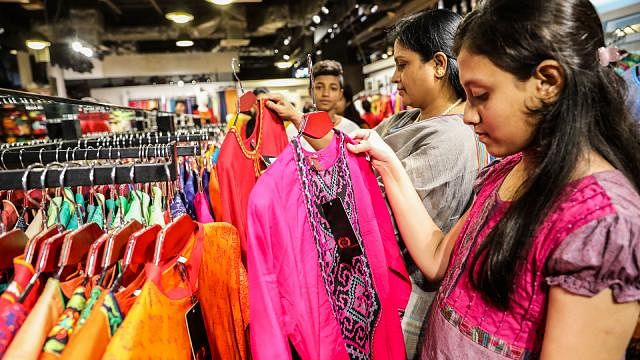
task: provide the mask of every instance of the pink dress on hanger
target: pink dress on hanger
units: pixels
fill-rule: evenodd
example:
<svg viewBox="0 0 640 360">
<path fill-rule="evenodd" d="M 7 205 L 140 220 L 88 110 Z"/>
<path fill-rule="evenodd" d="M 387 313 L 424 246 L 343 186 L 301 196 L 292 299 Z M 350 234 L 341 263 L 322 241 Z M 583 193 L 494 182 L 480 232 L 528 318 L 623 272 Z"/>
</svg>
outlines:
<svg viewBox="0 0 640 360">
<path fill-rule="evenodd" d="M 370 165 L 364 157 L 351 154 L 344 145 L 349 139 L 339 133 L 328 147 L 318 152 L 308 152 L 302 149 L 295 138 L 259 180 L 251 194 L 248 209 L 248 263 L 251 329 L 251 348 L 254 359 L 291 359 L 293 347 L 302 359 L 338 360 L 343 359 L 406 359 L 401 326 L 401 318 L 411 290 L 411 284 L 395 238 L 389 214 Z M 361 254 L 346 262 L 340 258 L 336 243 L 327 222 L 322 216 L 321 203 L 336 198 L 341 199 L 362 250 Z"/>
</svg>

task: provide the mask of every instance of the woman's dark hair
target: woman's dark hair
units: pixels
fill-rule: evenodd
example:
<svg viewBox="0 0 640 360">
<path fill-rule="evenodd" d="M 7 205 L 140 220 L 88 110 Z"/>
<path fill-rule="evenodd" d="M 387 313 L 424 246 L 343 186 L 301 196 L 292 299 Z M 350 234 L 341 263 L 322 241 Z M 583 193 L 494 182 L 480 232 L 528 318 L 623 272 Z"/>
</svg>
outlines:
<svg viewBox="0 0 640 360">
<path fill-rule="evenodd" d="M 461 16 L 449 10 L 443 9 L 438 9 L 421 12 L 404 18 L 398 21 L 388 34 L 388 42 L 399 41 L 401 45 L 419 54 L 423 62 L 430 61 L 437 52 L 443 52 L 448 58 L 447 74 L 449 82 L 457 97 L 466 101 L 466 95 L 459 79 L 459 73 L 458 64 L 453 52 L 454 40 L 456 30 L 462 19 Z"/>
<path fill-rule="evenodd" d="M 565 84 L 557 100 L 529 110 L 538 122 L 532 142 L 526 150 L 535 162 L 535 169 L 518 191 L 516 198 L 498 224 L 492 229 L 474 257 L 469 268 L 472 285 L 498 308 L 507 309 L 514 286 L 514 279 L 529 251 L 538 227 L 557 202 L 585 151 L 591 149 L 596 151 L 629 179 L 636 189 L 640 189 L 640 134 L 625 105 L 626 89 L 622 80 L 611 68 L 599 65 L 597 54 L 599 48 L 606 46 L 600 20 L 590 0 L 535 0 L 523 1 L 501 0 L 485 0 L 482 4 L 467 16 L 459 28 L 455 43 L 456 54 L 463 48 L 470 53 L 487 57 L 494 65 L 523 81 L 529 79 L 542 61 L 549 59 L 557 61 L 562 67 Z"/>
</svg>

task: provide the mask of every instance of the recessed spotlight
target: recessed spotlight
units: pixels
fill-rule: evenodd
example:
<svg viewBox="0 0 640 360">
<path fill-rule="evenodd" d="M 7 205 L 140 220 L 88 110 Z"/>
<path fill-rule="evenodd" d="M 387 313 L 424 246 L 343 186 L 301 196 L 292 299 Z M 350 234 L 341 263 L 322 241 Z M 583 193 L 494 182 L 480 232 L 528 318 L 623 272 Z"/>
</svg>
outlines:
<svg viewBox="0 0 640 360">
<path fill-rule="evenodd" d="M 322 51 L 323 50 L 319 49 L 314 53 L 317 53 L 315 54 L 319 56 L 322 55 Z"/>
<path fill-rule="evenodd" d="M 355 9 L 358 9 L 360 5 L 358 4 L 356 4 L 355 7 Z"/>
<path fill-rule="evenodd" d="M 193 20 L 194 18 L 195 17 L 191 14 L 183 11 L 177 11 L 173 12 L 170 12 L 165 15 L 165 18 L 176 23 L 181 24 L 187 23 Z"/>
<path fill-rule="evenodd" d="M 321 21 L 321 17 L 319 15 L 315 15 L 312 17 L 312 21 L 316 24 L 320 24 Z"/>
<path fill-rule="evenodd" d="M 283 54 L 283 59 L 288 61 L 289 59 L 290 61 L 290 56 L 286 54 L 284 56 Z"/>
<path fill-rule="evenodd" d="M 280 69 L 288 69 L 292 67 L 294 65 L 290 62 L 286 61 L 282 61 L 274 63 L 275 66 Z"/>
<path fill-rule="evenodd" d="M 38 39 L 34 39 L 30 40 L 26 40 L 26 46 L 31 49 L 36 50 L 42 50 L 47 47 L 48 47 L 52 44 L 51 43 L 47 41 Z"/>
<path fill-rule="evenodd" d="M 337 29 L 338 28 L 338 24 L 333 24 L 333 28 Z"/>
<path fill-rule="evenodd" d="M 192 80 L 191 83 L 192 85 L 196 85 L 197 83 L 197 81 L 196 80 Z"/>
<path fill-rule="evenodd" d="M 15 50 L 10 50 L 10 54 L 15 55 L 19 54 L 18 53 L 18 51 L 14 49 Z"/>
<path fill-rule="evenodd" d="M 291 40 L 291 38 L 287 37 L 289 38 L 285 38 L 283 42 L 285 46 L 288 46 L 290 44 Z"/>
<path fill-rule="evenodd" d="M 322 13 L 326 15 L 329 14 L 329 9 L 327 7 L 323 6 L 321 8 Z"/>
<path fill-rule="evenodd" d="M 85 56 L 88 57 L 92 57 L 94 53 L 94 52 L 91 48 L 85 47 L 83 47 L 79 52 Z"/>
<path fill-rule="evenodd" d="M 367 20 L 367 16 L 365 15 L 363 15 L 360 19 L 361 22 L 365 22 Z"/>
<path fill-rule="evenodd" d="M 181 47 L 190 47 L 194 45 L 194 42 L 191 40 L 180 40 L 176 41 L 176 46 Z"/>
<path fill-rule="evenodd" d="M 184 87 L 184 81 L 180 80 L 177 82 L 178 87 Z"/>
<path fill-rule="evenodd" d="M 376 12 L 377 12 L 377 11 L 379 8 L 377 4 L 375 5 L 373 5 L 370 10 L 370 11 L 372 14 Z"/>
<path fill-rule="evenodd" d="M 387 59 L 389 56 L 385 53 L 382 54 L 382 59 Z"/>
<path fill-rule="evenodd" d="M 330 33 L 334 32 L 333 31 L 333 29 L 332 28 L 328 28 L 327 32 Z"/>
<path fill-rule="evenodd" d="M 274 53 L 277 54 L 279 53 L 279 50 L 278 49 L 274 49 Z"/>
<path fill-rule="evenodd" d="M 310 25 L 309 30 L 314 31 L 316 31 L 316 27 L 315 26 L 311 26 Z"/>
<path fill-rule="evenodd" d="M 234 1 L 232 0 L 207 0 L 207 1 L 217 5 L 228 5 L 232 3 Z"/>
<path fill-rule="evenodd" d="M 79 52 L 80 52 L 83 47 L 81 43 L 78 41 L 74 41 L 71 43 L 71 47 L 74 51 Z"/>
</svg>

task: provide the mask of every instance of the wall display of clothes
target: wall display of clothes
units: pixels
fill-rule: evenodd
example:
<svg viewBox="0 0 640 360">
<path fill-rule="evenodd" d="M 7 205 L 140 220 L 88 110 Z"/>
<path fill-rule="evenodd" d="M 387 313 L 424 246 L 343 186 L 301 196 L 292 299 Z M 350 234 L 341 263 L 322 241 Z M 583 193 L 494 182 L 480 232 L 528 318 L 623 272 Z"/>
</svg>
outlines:
<svg viewBox="0 0 640 360">
<path fill-rule="evenodd" d="M 0 137 L 3 142 L 8 143 L 13 143 L 36 139 L 44 138 L 47 134 L 45 123 L 44 109 L 40 106 L 26 106 L 19 104 L 3 104 L 0 108 L 0 116 L 2 120 L 0 128 Z"/>
<path fill-rule="evenodd" d="M 389 93 L 373 93 L 365 95 L 361 95 L 354 99 L 354 105 L 369 128 L 373 128 L 385 119 L 399 112 L 406 110 L 406 107 L 403 102 L 402 98 L 397 91 Z M 370 104 L 370 111 L 366 111 L 362 104 L 365 101 Z"/>
</svg>

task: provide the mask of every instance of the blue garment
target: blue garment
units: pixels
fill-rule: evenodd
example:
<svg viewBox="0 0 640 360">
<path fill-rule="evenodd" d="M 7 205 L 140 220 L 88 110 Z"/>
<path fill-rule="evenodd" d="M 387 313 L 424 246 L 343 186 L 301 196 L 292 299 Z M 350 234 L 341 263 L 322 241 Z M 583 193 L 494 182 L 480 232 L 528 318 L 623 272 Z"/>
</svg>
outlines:
<svg viewBox="0 0 640 360">
<path fill-rule="evenodd" d="M 628 85 L 628 94 L 627 103 L 630 109 L 631 114 L 633 118 L 636 122 L 640 123 L 640 65 L 637 64 L 633 67 L 629 69 L 623 74 L 623 78 L 624 78 Z"/>
</svg>

